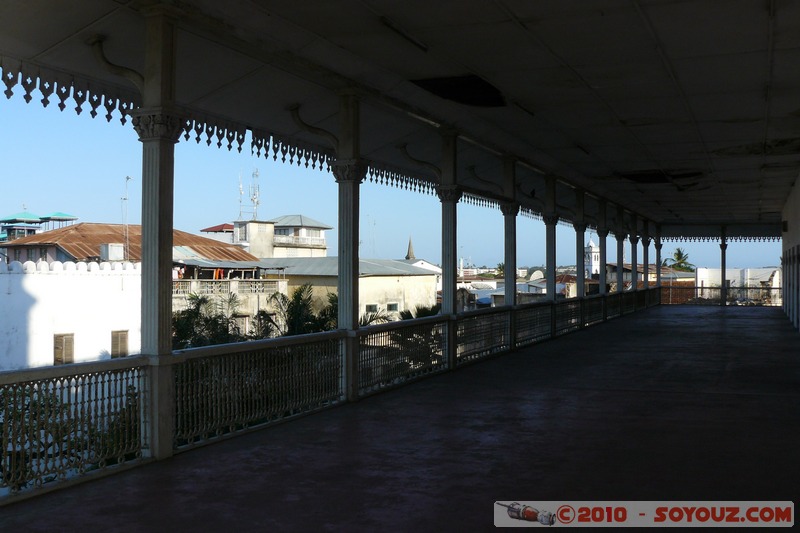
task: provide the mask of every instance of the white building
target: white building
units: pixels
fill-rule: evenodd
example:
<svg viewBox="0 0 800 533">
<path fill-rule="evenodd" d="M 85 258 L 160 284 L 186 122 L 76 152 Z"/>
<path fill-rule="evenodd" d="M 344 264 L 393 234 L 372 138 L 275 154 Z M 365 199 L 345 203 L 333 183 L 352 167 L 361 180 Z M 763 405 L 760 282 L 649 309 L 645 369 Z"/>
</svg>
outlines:
<svg viewBox="0 0 800 533">
<path fill-rule="evenodd" d="M 271 220 L 262 221 L 256 220 L 239 220 L 229 224 L 222 224 L 203 229 L 201 233 L 210 238 L 235 245 L 262 259 L 289 257 L 327 257 L 327 246 L 325 232 L 334 228 L 304 215 L 284 215 Z"/>
<path fill-rule="evenodd" d="M 403 261 L 378 259 L 359 259 L 359 316 L 375 312 L 385 312 L 393 319 L 399 318 L 399 312 L 405 310 L 413 310 L 418 306 L 432 306 L 436 304 L 436 286 L 439 275 L 434 271 L 410 265 Z M 338 261 L 336 257 L 323 258 L 277 258 L 261 260 L 258 265 L 267 271 L 281 271 L 287 282 L 289 295 L 296 288 L 304 284 L 312 284 L 316 311 L 327 305 L 327 294 L 338 292 Z"/>
<path fill-rule="evenodd" d="M 124 263 L 30 262 L 0 263 L 0 370 L 8 370 L 111 358 L 140 352 L 141 339 L 141 275 L 140 264 Z"/>
<path fill-rule="evenodd" d="M 747 300 L 763 300 L 769 298 L 771 305 L 781 305 L 782 272 L 780 267 L 768 267 L 764 268 L 725 269 L 725 286 L 735 291 L 728 293 L 728 298 Z M 713 291 L 704 289 L 718 289 L 722 283 L 721 269 L 715 268 L 698 267 L 695 273 L 695 285 L 698 289 L 700 297 L 713 297 Z"/>
</svg>

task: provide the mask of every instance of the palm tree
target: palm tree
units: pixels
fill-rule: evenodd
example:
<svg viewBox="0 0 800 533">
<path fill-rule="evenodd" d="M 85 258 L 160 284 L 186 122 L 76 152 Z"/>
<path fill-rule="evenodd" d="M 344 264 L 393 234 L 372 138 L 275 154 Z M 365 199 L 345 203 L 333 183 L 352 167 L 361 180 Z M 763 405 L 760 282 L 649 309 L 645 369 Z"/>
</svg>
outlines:
<svg viewBox="0 0 800 533">
<path fill-rule="evenodd" d="M 691 272 L 695 272 L 695 265 L 690 263 L 689 262 L 689 256 L 682 248 L 678 247 L 671 258 L 667 258 L 662 261 L 662 266 L 669 266 L 675 270 Z"/>
<path fill-rule="evenodd" d="M 323 325 L 319 317 L 313 311 L 313 288 L 311 284 L 303 284 L 295 289 L 289 298 L 284 294 L 276 292 L 269 298 L 276 312 L 276 324 L 282 335 L 287 336 L 317 332 L 323 330 Z"/>
</svg>

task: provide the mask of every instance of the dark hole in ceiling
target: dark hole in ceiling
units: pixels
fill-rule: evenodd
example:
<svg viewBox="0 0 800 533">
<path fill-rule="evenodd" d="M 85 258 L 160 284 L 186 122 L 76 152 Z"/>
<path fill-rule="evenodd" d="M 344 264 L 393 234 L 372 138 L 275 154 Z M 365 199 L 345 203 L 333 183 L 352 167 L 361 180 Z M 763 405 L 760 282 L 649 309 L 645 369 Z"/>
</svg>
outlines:
<svg viewBox="0 0 800 533">
<path fill-rule="evenodd" d="M 646 170 L 642 171 L 618 174 L 620 177 L 639 184 L 667 184 L 682 180 L 694 179 L 696 180 L 700 178 L 705 174 L 701 171 L 691 170 Z"/>
<path fill-rule="evenodd" d="M 431 93 L 442 98 L 466 105 L 477 107 L 502 107 L 506 105 L 505 99 L 498 89 L 478 76 L 472 75 L 432 78 L 409 80 L 414 84 Z"/>
</svg>

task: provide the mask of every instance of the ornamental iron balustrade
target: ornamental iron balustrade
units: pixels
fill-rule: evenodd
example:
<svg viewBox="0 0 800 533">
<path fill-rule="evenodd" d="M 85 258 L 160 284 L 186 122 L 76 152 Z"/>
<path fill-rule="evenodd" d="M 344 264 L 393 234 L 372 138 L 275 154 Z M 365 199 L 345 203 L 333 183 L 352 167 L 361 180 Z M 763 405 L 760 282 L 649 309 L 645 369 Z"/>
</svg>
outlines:
<svg viewBox="0 0 800 533">
<path fill-rule="evenodd" d="M 147 379 L 146 358 L 139 357 L 116 360 L 0 373 L 0 497 L 29 492 L 125 463 L 140 461 L 147 446 L 146 416 L 149 410 L 146 403 Z"/>
<path fill-rule="evenodd" d="M 485 358 L 503 351 L 508 351 L 512 345 L 510 337 L 510 322 L 512 318 L 511 309 L 500 309 L 474 311 L 465 313 L 459 317 L 457 329 L 457 365 Z"/>
<path fill-rule="evenodd" d="M 627 314 L 632 313 L 636 310 L 637 296 L 635 292 L 623 292 L 622 295 L 622 314 Z"/>
<path fill-rule="evenodd" d="M 606 318 L 609 319 L 620 317 L 622 313 L 622 293 L 614 293 L 606 296 Z"/>
<path fill-rule="evenodd" d="M 446 364 L 444 353 L 446 319 L 439 316 L 427 318 L 396 322 L 358 329 L 359 341 L 358 371 L 359 395 L 365 395 L 400 385 L 420 377 L 445 370 Z"/>
<path fill-rule="evenodd" d="M 555 335 L 558 336 L 581 328 L 581 300 L 577 299 L 572 299 L 555 303 Z"/>
<path fill-rule="evenodd" d="M 516 323 L 516 346 L 519 347 L 525 346 L 551 338 L 552 334 L 552 320 L 553 304 L 549 302 L 539 303 L 524 305 L 515 310 L 514 316 Z"/>
<path fill-rule="evenodd" d="M 639 290 L 635 292 L 636 296 L 636 309 L 643 309 L 647 307 L 647 290 Z"/>
<path fill-rule="evenodd" d="M 174 366 L 175 400 L 175 420 L 174 447 L 179 449 L 229 434 L 335 405 L 343 400 L 342 387 L 343 369 L 340 351 L 340 333 L 326 333 L 314 335 L 304 335 L 279 339 L 202 348 L 180 352 L 186 360 Z"/>
<path fill-rule="evenodd" d="M 603 298 L 599 297 L 590 297 L 583 300 L 584 309 L 583 310 L 583 319 L 582 321 L 584 325 L 591 325 L 602 322 L 604 319 L 604 308 L 605 302 Z"/>
</svg>

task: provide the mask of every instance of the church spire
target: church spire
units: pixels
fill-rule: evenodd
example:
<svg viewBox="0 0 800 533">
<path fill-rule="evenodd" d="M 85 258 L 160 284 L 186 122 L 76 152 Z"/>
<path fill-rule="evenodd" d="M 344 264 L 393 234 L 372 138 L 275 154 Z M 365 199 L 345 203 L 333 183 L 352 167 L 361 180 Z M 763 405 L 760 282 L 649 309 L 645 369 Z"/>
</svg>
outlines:
<svg viewBox="0 0 800 533">
<path fill-rule="evenodd" d="M 410 236 L 409 240 L 407 253 L 405 257 L 406 260 L 412 260 L 416 259 L 414 253 L 412 241 Z"/>
</svg>

